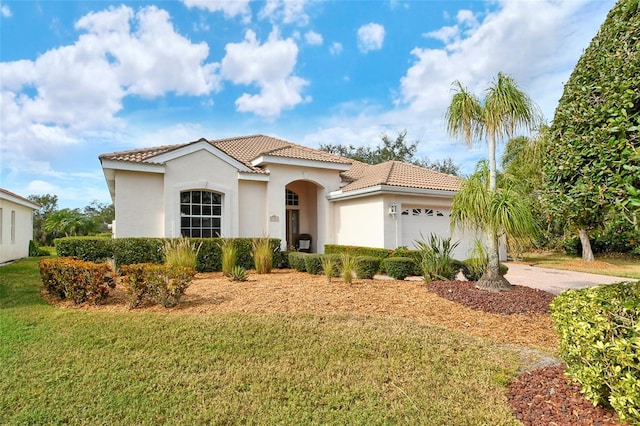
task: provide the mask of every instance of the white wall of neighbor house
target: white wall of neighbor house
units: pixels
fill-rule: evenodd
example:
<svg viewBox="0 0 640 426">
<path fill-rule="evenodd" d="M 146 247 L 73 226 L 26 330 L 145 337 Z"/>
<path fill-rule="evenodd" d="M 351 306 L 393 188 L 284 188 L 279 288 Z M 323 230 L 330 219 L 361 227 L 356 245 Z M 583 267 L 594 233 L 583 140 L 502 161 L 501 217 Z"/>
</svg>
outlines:
<svg viewBox="0 0 640 426">
<path fill-rule="evenodd" d="M 351 245 L 369 247 L 385 248 L 385 206 L 383 198 L 379 196 L 373 196 L 341 200 L 335 201 L 333 207 L 333 231 L 335 238 L 335 244 L 344 245 Z"/>
<path fill-rule="evenodd" d="M 29 241 L 33 239 L 33 213 L 34 209 L 0 197 L 0 264 L 12 260 L 23 258 L 28 256 Z"/>
<path fill-rule="evenodd" d="M 309 232 L 313 239 L 313 247 L 315 251 L 322 251 L 329 236 L 329 221 L 327 217 L 329 210 L 328 202 L 326 195 L 340 186 L 339 171 L 297 165 L 275 164 L 270 164 L 266 167 L 270 173 L 270 178 L 267 191 L 267 214 L 270 219 L 269 224 L 269 237 L 278 238 L 282 241 L 281 247 L 284 251 L 287 247 L 286 236 L 286 212 L 285 189 L 291 183 L 301 181 L 308 183 L 304 188 L 304 195 L 311 204 L 315 196 L 315 216 L 316 224 L 310 222 L 302 223 L 302 210 L 301 214 L 301 221 L 300 232 L 304 233 L 306 229 L 315 229 L 315 233 Z M 308 217 L 314 217 L 313 206 L 308 206 Z M 315 187 L 315 195 L 313 193 Z"/>
<path fill-rule="evenodd" d="M 132 237 L 164 237 L 164 195 L 163 174 L 157 173 L 140 172 L 117 170 L 115 174 L 115 198 L 114 202 L 116 214 L 115 219 L 116 225 L 114 236 L 119 238 Z"/>
<path fill-rule="evenodd" d="M 266 204 L 267 182 L 240 180 L 239 185 L 239 237 L 248 238 L 265 236 L 267 234 L 268 224 L 268 218 L 266 212 Z"/>
<path fill-rule="evenodd" d="M 165 165 L 164 191 L 165 231 L 165 237 L 180 237 L 180 192 L 187 190 L 205 190 L 217 192 L 222 194 L 222 235 L 226 237 L 239 237 L 239 194 L 238 169 L 205 150 L 200 150 L 168 161 Z"/>
</svg>

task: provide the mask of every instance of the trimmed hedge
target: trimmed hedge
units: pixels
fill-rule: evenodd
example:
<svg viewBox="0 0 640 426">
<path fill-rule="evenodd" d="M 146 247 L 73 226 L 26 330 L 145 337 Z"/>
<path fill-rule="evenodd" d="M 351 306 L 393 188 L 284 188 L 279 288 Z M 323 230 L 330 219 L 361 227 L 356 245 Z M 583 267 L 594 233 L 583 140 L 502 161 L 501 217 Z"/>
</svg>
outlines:
<svg viewBox="0 0 640 426">
<path fill-rule="evenodd" d="M 114 273 L 106 263 L 99 264 L 66 257 L 62 258 L 44 259 L 39 261 L 40 273 L 44 289 L 53 295 L 63 299 L 70 299 L 76 304 L 87 302 L 97 304 L 106 299 L 111 288 L 115 288 Z"/>
<path fill-rule="evenodd" d="M 304 257 L 305 271 L 311 274 L 318 275 L 323 274 L 322 260 L 323 254 L 318 254 L 312 253 L 314 254 L 306 254 Z"/>
<path fill-rule="evenodd" d="M 400 280 L 404 280 L 405 278 L 413 273 L 415 265 L 413 259 L 405 257 L 391 257 L 383 260 L 382 262 L 384 269 L 389 276 L 395 279 Z"/>
<path fill-rule="evenodd" d="M 346 253 L 355 257 L 362 256 L 373 256 L 382 259 L 389 257 L 390 252 L 388 249 L 380 248 L 363 247 L 353 246 L 336 245 L 332 244 L 327 244 L 324 246 L 325 254 L 339 254 Z"/>
<path fill-rule="evenodd" d="M 109 258 L 113 258 L 118 266 L 142 263 L 164 264 L 164 242 L 168 239 L 156 238 L 118 238 L 114 239 L 99 237 L 68 237 L 56 239 L 54 243 L 59 257 L 76 257 L 83 261 L 102 262 Z M 220 238 L 190 238 L 189 240 L 196 244 L 202 244 L 198 253 L 196 269 L 199 272 L 210 272 L 221 271 L 222 267 L 221 260 Z M 233 238 L 237 251 L 237 258 L 236 265 L 248 269 L 255 268 L 252 252 L 253 238 Z M 273 265 L 287 265 L 284 255 L 280 251 L 280 239 L 270 239 L 270 244 L 273 250 Z"/>
<path fill-rule="evenodd" d="M 362 279 L 373 279 L 374 275 L 379 271 L 382 260 L 378 257 L 372 256 L 359 256 L 356 260 L 355 270 L 357 278 Z"/>
<path fill-rule="evenodd" d="M 402 246 L 397 248 L 391 253 L 389 257 L 404 257 L 413 259 L 414 263 L 414 269 L 410 275 L 423 275 L 422 266 L 422 252 L 419 250 L 409 250 L 406 246 Z"/>
<path fill-rule="evenodd" d="M 146 300 L 160 304 L 165 307 L 173 307 L 177 305 L 180 299 L 190 284 L 195 274 L 195 270 L 186 267 L 152 264 L 144 264 L 122 265 L 122 282 L 128 295 L 130 308 L 134 308 L 138 306 Z"/>
<path fill-rule="evenodd" d="M 308 253 L 300 252 L 288 252 L 288 262 L 291 268 L 295 269 L 300 272 L 306 272 L 305 257 Z"/>
<path fill-rule="evenodd" d="M 640 282 L 623 282 L 615 284 L 563 292 L 553 300 L 550 307 L 556 330 L 560 337 L 560 354 L 566 365 L 566 373 L 574 380 L 580 383 L 585 397 L 594 403 L 610 406 L 616 410 L 621 419 L 629 421 L 633 424 L 640 424 Z"/>
</svg>

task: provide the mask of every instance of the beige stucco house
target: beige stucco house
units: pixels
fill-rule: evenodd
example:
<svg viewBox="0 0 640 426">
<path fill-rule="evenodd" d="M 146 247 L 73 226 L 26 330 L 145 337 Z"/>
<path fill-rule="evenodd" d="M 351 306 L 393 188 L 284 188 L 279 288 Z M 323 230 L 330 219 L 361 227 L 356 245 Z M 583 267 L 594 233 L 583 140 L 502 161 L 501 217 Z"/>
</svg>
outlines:
<svg viewBox="0 0 640 426">
<path fill-rule="evenodd" d="M 460 178 L 397 161 L 370 165 L 268 136 L 255 135 L 210 141 L 203 139 L 188 143 L 103 154 L 100 159 L 115 209 L 114 237 L 177 237 L 181 235 L 195 237 L 253 237 L 266 235 L 282 239 L 282 249 L 295 247 L 300 234 L 309 234 L 312 238 L 311 251 L 322 252 L 325 244 L 353 245 L 394 249 L 401 246 L 413 247 L 416 240 L 433 232 L 442 236 L 450 236 L 449 220 L 452 198 L 462 182 Z M 452 236 L 461 242 L 454 255 L 459 258 L 466 258 L 473 241 L 460 233 Z"/>
<path fill-rule="evenodd" d="M 10 191 L 0 188 L 0 263 L 27 257 L 29 253 L 29 243 L 33 238 L 33 211 L 39 209 L 40 205 Z"/>
</svg>

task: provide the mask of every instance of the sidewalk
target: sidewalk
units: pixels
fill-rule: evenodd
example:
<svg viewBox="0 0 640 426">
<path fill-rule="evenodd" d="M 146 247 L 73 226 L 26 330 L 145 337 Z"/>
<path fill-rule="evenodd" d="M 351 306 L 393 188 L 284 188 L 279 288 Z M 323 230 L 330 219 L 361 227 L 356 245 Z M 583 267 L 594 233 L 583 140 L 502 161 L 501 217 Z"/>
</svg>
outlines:
<svg viewBox="0 0 640 426">
<path fill-rule="evenodd" d="M 508 272 L 505 277 L 511 284 L 537 288 L 554 294 L 558 294 L 564 290 L 584 288 L 602 284 L 610 284 L 623 281 L 636 281 L 630 278 L 625 278 L 571 271 L 537 267 L 524 264 L 507 262 L 506 264 L 509 268 Z"/>
</svg>

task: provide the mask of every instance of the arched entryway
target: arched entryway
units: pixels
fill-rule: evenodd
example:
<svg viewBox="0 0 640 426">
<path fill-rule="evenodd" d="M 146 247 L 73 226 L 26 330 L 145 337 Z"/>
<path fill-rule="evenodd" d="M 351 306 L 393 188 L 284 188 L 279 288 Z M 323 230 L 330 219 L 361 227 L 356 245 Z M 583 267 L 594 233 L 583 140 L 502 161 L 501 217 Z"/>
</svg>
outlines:
<svg viewBox="0 0 640 426">
<path fill-rule="evenodd" d="M 320 186 L 310 181 L 298 180 L 287 184 L 285 190 L 286 220 L 286 240 L 288 249 L 297 249 L 296 244 L 301 234 L 307 234 L 312 237 L 312 241 L 310 249 L 311 252 L 317 252 L 317 244 L 319 236 L 318 215 L 318 194 L 322 189 Z"/>
</svg>

